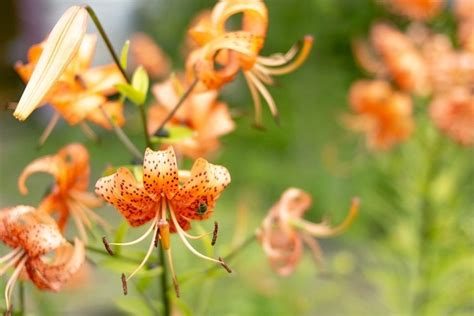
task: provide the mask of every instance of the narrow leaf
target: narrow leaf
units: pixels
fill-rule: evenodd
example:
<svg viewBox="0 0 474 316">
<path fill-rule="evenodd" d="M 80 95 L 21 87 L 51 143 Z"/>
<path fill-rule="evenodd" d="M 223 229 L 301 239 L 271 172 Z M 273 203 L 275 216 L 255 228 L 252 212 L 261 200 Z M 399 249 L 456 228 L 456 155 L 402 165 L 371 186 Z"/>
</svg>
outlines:
<svg viewBox="0 0 474 316">
<path fill-rule="evenodd" d="M 123 49 L 122 47 L 121 54 L 120 63 L 123 69 L 125 69 L 127 68 L 128 60 L 128 54 L 130 45 L 130 41 L 128 39 L 124 44 Z"/>
</svg>

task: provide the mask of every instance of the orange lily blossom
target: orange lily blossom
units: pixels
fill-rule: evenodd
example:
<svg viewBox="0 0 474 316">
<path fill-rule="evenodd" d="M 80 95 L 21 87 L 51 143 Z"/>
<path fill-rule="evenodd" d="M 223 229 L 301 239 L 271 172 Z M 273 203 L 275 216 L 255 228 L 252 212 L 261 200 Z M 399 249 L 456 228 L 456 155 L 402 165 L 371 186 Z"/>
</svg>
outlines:
<svg viewBox="0 0 474 316">
<path fill-rule="evenodd" d="M 82 122 L 88 120 L 105 128 L 110 129 L 110 124 L 100 108 L 107 112 L 108 116 L 114 119 L 118 125 L 123 125 L 124 121 L 123 110 L 123 103 L 116 101 L 109 101 L 107 97 L 117 92 L 115 88 L 116 84 L 125 82 L 121 73 L 115 64 L 112 64 L 91 68 L 91 65 L 98 36 L 90 34 L 86 34 L 81 42 L 81 46 L 71 62 L 50 91 L 46 96 L 43 104 L 50 104 L 57 112 L 51 122 L 56 122 L 60 114 L 71 126 Z M 28 63 L 16 62 L 15 69 L 25 83 L 29 81 L 43 50 L 44 42 L 31 46 L 28 55 Z"/>
<path fill-rule="evenodd" d="M 14 267 L 14 271 L 7 283 L 5 290 L 5 296 L 7 313 L 12 310 L 11 297 L 15 284 L 24 269 L 33 283 L 41 290 L 59 291 L 62 287 L 80 268 L 85 258 L 85 251 L 84 244 L 76 238 L 73 246 L 63 237 L 54 219 L 44 212 L 29 206 L 17 206 L 0 210 L 0 240 L 14 250 L 0 258 L 0 275 L 4 274 L 9 268 Z M 43 256 L 52 253 L 56 254 L 48 260 L 44 260 Z"/>
<path fill-rule="evenodd" d="M 240 70 L 242 70 L 252 96 L 255 107 L 256 124 L 261 126 L 261 103 L 259 94 L 263 97 L 268 105 L 273 116 L 278 118 L 278 111 L 274 100 L 264 84 L 273 84 L 272 76 L 286 74 L 296 69 L 307 59 L 312 46 L 313 40 L 312 36 L 305 36 L 301 45 L 296 45 L 286 54 L 275 54 L 268 57 L 259 56 L 259 52 L 263 47 L 268 25 L 268 13 L 264 1 L 232 0 L 226 0 L 217 2 L 210 15 L 203 15 L 200 21 L 190 29 L 189 34 L 195 41 L 199 47 L 189 54 L 186 63 L 188 80 L 195 77 L 208 89 L 216 89 L 233 80 Z M 243 14 L 241 29 L 230 31 L 225 28 L 231 17 L 239 13 Z"/>
<path fill-rule="evenodd" d="M 357 114 L 352 117 L 347 117 L 346 123 L 351 129 L 365 133 L 367 136 L 367 142 L 369 147 L 375 149 L 385 150 L 406 139 L 410 136 L 413 130 L 414 126 L 412 115 L 412 104 L 411 100 L 407 95 L 392 90 L 390 86 L 387 82 L 378 80 L 372 81 L 366 81 L 362 80 L 354 83 L 351 88 L 349 95 L 349 101 L 353 109 Z"/>
<path fill-rule="evenodd" d="M 435 97 L 431 104 L 429 109 L 430 115 L 436 126 L 444 132 L 450 137 L 459 143 L 466 146 L 474 146 L 474 93 L 465 88 L 458 88 L 446 93 Z"/>
<path fill-rule="evenodd" d="M 305 242 L 310 249 L 316 261 L 319 263 L 322 257 L 322 253 L 319 244 L 311 237 L 324 238 L 336 236 L 346 230 L 351 224 L 357 215 L 359 206 L 359 199 L 354 199 L 348 216 L 339 226 L 332 228 L 325 222 L 319 224 L 315 224 L 307 221 L 302 218 L 303 215 L 311 205 L 311 196 L 307 193 L 300 189 L 294 188 L 289 188 L 282 195 L 280 199 L 270 210 L 257 232 L 257 236 L 269 260 L 271 266 L 280 276 L 288 276 L 293 272 L 300 260 L 303 250 L 303 242 Z"/>
<path fill-rule="evenodd" d="M 142 65 L 145 69 L 150 77 L 155 79 L 157 78 L 164 77 L 170 73 L 171 65 L 170 59 L 162 49 L 154 41 L 151 37 L 144 33 L 134 33 L 130 41 L 130 48 L 131 54 L 136 65 Z"/>
<path fill-rule="evenodd" d="M 205 91 L 193 91 L 173 117 L 165 127 L 184 126 L 193 130 L 193 136 L 182 139 L 173 144 L 177 152 L 195 159 L 199 157 L 207 156 L 208 154 L 217 150 L 220 144 L 218 138 L 223 135 L 230 133 L 235 127 L 226 104 L 217 100 L 218 94 L 218 90 L 209 90 Z M 173 77 L 164 82 L 155 85 L 152 90 L 159 104 L 151 106 L 148 113 L 148 126 L 150 134 L 156 134 L 163 121 L 178 101 L 182 93 L 186 87 L 178 78 Z"/>
<path fill-rule="evenodd" d="M 192 253 L 199 257 L 222 265 L 228 269 L 222 259 L 214 259 L 200 253 L 189 243 L 188 239 L 198 239 L 206 235 L 195 236 L 185 232 L 191 228 L 191 220 L 207 220 L 212 214 L 219 196 L 231 181 L 230 175 L 225 167 L 211 164 L 204 159 L 200 158 L 196 160 L 189 174 L 183 175 L 187 180 L 181 185 L 174 149 L 170 147 L 162 151 L 145 150 L 143 169 L 143 180 L 139 182 L 127 168 L 119 168 L 115 174 L 99 179 L 96 184 L 96 193 L 113 206 L 123 215 L 130 225 L 135 227 L 151 222 L 149 229 L 139 239 L 121 245 L 132 245 L 140 242 L 151 234 L 152 236 L 148 251 L 142 262 L 126 279 L 123 274 L 122 278 L 125 288 L 127 281 L 131 278 L 144 266 L 159 238 L 161 245 L 166 253 L 172 274 L 177 296 L 178 294 L 178 285 L 173 266 L 169 233 L 177 233 L 184 244 Z M 110 243 L 111 246 L 118 243 Z"/>
<path fill-rule="evenodd" d="M 91 209 L 96 208 L 102 205 L 102 201 L 93 193 L 87 192 L 88 188 L 90 170 L 89 163 L 89 155 L 87 150 L 82 144 L 69 144 L 60 150 L 57 154 L 45 156 L 37 159 L 28 165 L 20 175 L 18 183 L 19 189 L 22 194 L 27 194 L 28 190 L 25 184 L 28 177 L 33 174 L 39 172 L 45 172 L 50 174 L 54 177 L 55 182 L 50 192 L 43 200 L 38 208 L 48 213 L 59 212 L 58 225 L 63 233 L 70 215 L 74 219 L 77 229 L 82 240 L 86 243 L 88 241 L 86 229 L 91 229 L 93 220 L 105 227 L 109 226 L 104 220 Z"/>
</svg>

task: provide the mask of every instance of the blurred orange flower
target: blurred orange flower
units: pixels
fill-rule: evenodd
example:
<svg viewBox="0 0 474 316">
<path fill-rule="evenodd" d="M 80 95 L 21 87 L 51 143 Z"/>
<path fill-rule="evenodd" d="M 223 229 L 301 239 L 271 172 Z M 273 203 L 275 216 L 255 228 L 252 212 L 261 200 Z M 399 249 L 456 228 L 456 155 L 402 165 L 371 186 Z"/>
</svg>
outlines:
<svg viewBox="0 0 474 316">
<path fill-rule="evenodd" d="M 354 83 L 351 88 L 349 95 L 349 101 L 353 109 L 357 114 L 351 117 L 346 117 L 346 124 L 352 129 L 366 134 L 368 146 L 375 149 L 384 150 L 389 149 L 398 143 L 407 139 L 412 133 L 414 126 L 412 115 L 412 103 L 410 98 L 406 95 L 399 92 L 393 91 L 388 83 L 384 81 L 366 81 L 362 80 Z"/>
<path fill-rule="evenodd" d="M 92 61 L 97 39 L 95 35 L 86 34 L 83 39 L 79 50 L 53 87 L 46 96 L 43 104 L 50 104 L 70 125 L 74 125 L 86 120 L 88 120 L 105 128 L 110 129 L 111 125 L 102 112 L 101 108 L 107 112 L 109 116 L 115 120 L 118 125 L 123 125 L 124 121 L 123 110 L 123 103 L 116 101 L 109 101 L 106 97 L 117 92 L 115 88 L 116 84 L 125 82 L 121 73 L 115 64 L 112 64 L 91 68 Z M 29 81 L 33 71 L 43 51 L 44 42 L 31 46 L 28 55 L 28 63 L 16 62 L 15 69 L 25 83 Z"/>
<path fill-rule="evenodd" d="M 0 240 L 14 250 L 0 258 L 0 275 L 4 274 L 9 268 L 14 267 L 14 271 L 7 283 L 5 290 L 5 295 L 7 310 L 11 310 L 11 296 L 17 279 L 25 268 L 28 276 L 35 285 L 41 290 L 59 291 L 66 282 L 78 271 L 85 259 L 85 252 L 84 245 L 80 240 L 75 239 L 74 246 L 65 240 L 52 217 L 43 212 L 28 206 L 18 206 L 0 210 Z M 55 252 L 55 255 L 47 260 L 43 257 Z"/>
<path fill-rule="evenodd" d="M 218 138 L 231 132 L 235 127 L 226 104 L 217 100 L 218 96 L 218 90 L 209 90 L 205 91 L 193 91 L 166 126 L 164 127 L 184 126 L 191 129 L 194 135 L 190 137 L 179 140 L 173 144 L 177 152 L 195 159 L 199 157 L 207 156 L 208 154 L 217 150 L 220 144 Z M 174 77 L 160 84 L 156 84 L 153 88 L 153 92 L 158 102 L 149 108 L 148 117 L 149 121 L 148 126 L 150 134 L 155 134 L 168 114 L 174 107 L 177 103 L 182 93 L 187 88 L 178 78 Z"/>
<path fill-rule="evenodd" d="M 384 0 L 392 10 L 398 13 L 411 19 L 418 20 L 428 20 L 440 13 L 444 4 L 444 0 Z"/>
<path fill-rule="evenodd" d="M 188 239 L 198 239 L 205 235 L 195 236 L 185 232 L 191 228 L 191 220 L 206 220 L 212 215 L 217 199 L 230 182 L 230 175 L 225 167 L 211 164 L 204 159 L 200 158 L 196 160 L 190 172 L 186 177 L 186 181 L 181 185 L 174 149 L 171 147 L 162 151 L 154 151 L 147 149 L 145 153 L 143 167 L 143 180 L 139 182 L 127 168 L 119 168 L 115 174 L 99 179 L 96 184 L 96 193 L 113 206 L 124 216 L 131 226 L 140 226 L 151 221 L 150 227 L 143 236 L 134 241 L 121 244 L 125 245 L 132 245 L 141 241 L 151 234 L 153 235 L 147 254 L 138 268 L 128 278 L 123 277 L 124 282 L 128 281 L 137 272 L 141 269 L 148 259 L 159 238 L 168 258 L 173 276 L 173 281 L 177 288 L 177 283 L 172 262 L 169 233 L 177 233 L 185 245 L 191 252 L 199 257 L 225 266 L 225 262 L 204 255 L 199 252 L 189 243 Z"/>
<path fill-rule="evenodd" d="M 268 57 L 259 56 L 260 51 L 263 47 L 268 24 L 268 14 L 267 9 L 263 1 L 231 0 L 225 0 L 218 3 L 213 9 L 211 15 L 202 15 L 201 19 L 190 29 L 189 33 L 199 47 L 190 53 L 186 62 L 187 74 L 189 80 L 195 77 L 208 89 L 218 89 L 235 78 L 239 71 L 242 70 L 248 84 L 255 106 L 257 125 L 261 125 L 261 103 L 259 94 L 263 96 L 268 105 L 273 116 L 278 117 L 276 105 L 265 84 L 273 84 L 273 75 L 282 75 L 291 72 L 300 66 L 307 59 L 314 39 L 310 36 L 306 36 L 302 43 L 295 46 L 286 54 L 275 54 Z M 232 22 L 231 17 L 243 13 L 242 24 L 235 30 L 230 31 L 226 28 Z"/>
<path fill-rule="evenodd" d="M 89 155 L 86 148 L 80 144 L 70 144 L 61 149 L 57 154 L 45 156 L 37 159 L 29 164 L 23 171 L 20 176 L 18 182 L 19 189 L 22 194 L 27 194 L 28 190 L 25 184 L 26 180 L 33 174 L 39 172 L 45 172 L 50 174 L 54 177 L 55 181 L 50 191 L 41 203 L 38 209 L 50 214 L 54 212 L 59 212 L 58 225 L 61 232 L 65 232 L 65 227 L 70 216 L 74 219 L 76 225 L 81 238 L 86 244 L 88 240 L 86 229 L 92 229 L 92 223 L 95 221 L 106 227 L 109 225 L 91 209 L 96 208 L 102 205 L 101 200 L 93 193 L 87 192 L 88 188 L 90 171 L 89 162 Z"/>
<path fill-rule="evenodd" d="M 154 41 L 151 37 L 144 33 L 134 33 L 130 40 L 130 50 L 136 65 L 142 65 L 145 69 L 150 77 L 155 79 L 158 78 L 163 77 L 169 74 L 171 69 L 171 63 L 169 58 L 166 54 Z"/>
<path fill-rule="evenodd" d="M 413 92 L 419 94 L 426 94 L 429 90 L 428 74 L 424 59 L 417 48 L 409 37 L 392 27 L 386 24 L 375 24 L 372 28 L 371 38 L 375 49 L 380 53 L 390 75 L 400 88 L 408 92 Z"/>
<path fill-rule="evenodd" d="M 332 229 L 327 222 L 316 224 L 307 221 L 302 218 L 303 215 L 311 205 L 311 196 L 307 193 L 300 189 L 294 188 L 289 188 L 282 195 L 280 199 L 270 210 L 256 234 L 269 260 L 271 266 L 280 276 L 288 276 L 293 272 L 300 260 L 303 250 L 303 241 L 307 244 L 317 262 L 321 262 L 322 254 L 319 244 L 311 237 L 325 238 L 334 236 L 340 234 L 349 227 L 355 218 L 358 212 L 359 203 L 358 199 L 354 199 L 348 217 L 338 226 Z"/>
<path fill-rule="evenodd" d="M 432 102 L 429 109 L 430 115 L 436 126 L 453 139 L 463 145 L 468 146 L 474 145 L 474 92 L 467 89 L 457 88 L 459 89 L 454 89 L 450 92 L 436 97 Z"/>
</svg>

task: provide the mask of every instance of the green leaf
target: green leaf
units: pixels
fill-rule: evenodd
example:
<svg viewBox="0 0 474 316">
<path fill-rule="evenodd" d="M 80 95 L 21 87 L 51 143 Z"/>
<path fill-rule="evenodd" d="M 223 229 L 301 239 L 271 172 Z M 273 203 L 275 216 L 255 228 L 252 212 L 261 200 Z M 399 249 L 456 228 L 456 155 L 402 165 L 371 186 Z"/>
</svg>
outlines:
<svg viewBox="0 0 474 316">
<path fill-rule="evenodd" d="M 130 43 L 130 42 L 128 39 L 124 44 L 122 48 L 121 53 L 120 64 L 123 69 L 125 69 L 127 68 L 128 58 L 128 54 Z"/>
<path fill-rule="evenodd" d="M 145 103 L 147 94 L 148 93 L 149 83 L 149 78 L 147 73 L 145 69 L 141 66 L 136 69 L 136 70 L 133 75 L 132 80 L 132 87 L 139 93 L 140 97 L 140 101 L 136 104 L 141 105 Z"/>
<path fill-rule="evenodd" d="M 116 231 L 114 239 L 114 243 L 122 243 L 126 234 L 128 230 L 129 224 L 125 221 L 123 222 L 122 222 Z M 115 245 L 113 250 L 115 254 L 120 255 L 122 247 L 119 245 Z"/>
<path fill-rule="evenodd" d="M 127 275 L 131 273 L 138 267 L 137 263 L 125 261 L 119 258 L 108 258 L 101 261 L 100 264 L 103 267 L 119 274 L 125 273 Z M 141 277 L 145 278 L 147 277 L 151 278 L 162 274 L 162 268 L 159 266 L 152 269 L 143 268 L 136 273 L 137 277 Z"/>
<path fill-rule="evenodd" d="M 172 144 L 193 136 L 194 132 L 193 130 L 185 126 L 174 126 L 176 127 L 171 127 L 166 129 L 170 136 L 164 137 L 152 136 L 151 141 L 155 143 L 159 143 Z"/>
<path fill-rule="evenodd" d="M 120 83 L 115 85 L 116 89 L 120 92 L 121 95 L 127 98 L 133 102 L 134 104 L 138 105 L 142 104 L 143 96 L 129 84 L 124 84 Z"/>
</svg>

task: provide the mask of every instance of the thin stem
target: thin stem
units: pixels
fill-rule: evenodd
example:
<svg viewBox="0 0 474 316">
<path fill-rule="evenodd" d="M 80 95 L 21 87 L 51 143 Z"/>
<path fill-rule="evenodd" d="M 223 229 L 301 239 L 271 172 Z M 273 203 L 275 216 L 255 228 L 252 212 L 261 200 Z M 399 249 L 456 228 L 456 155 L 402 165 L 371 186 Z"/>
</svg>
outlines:
<svg viewBox="0 0 474 316">
<path fill-rule="evenodd" d="M 106 251 L 100 248 L 95 247 L 90 245 L 87 245 L 85 246 L 87 250 L 95 253 L 110 257 L 110 254 Z M 138 264 L 142 261 L 140 260 L 135 258 L 129 257 L 122 255 L 118 254 L 114 254 L 114 256 L 112 257 L 116 258 L 133 263 Z"/>
<path fill-rule="evenodd" d="M 18 313 L 19 316 L 23 316 L 25 313 L 25 294 L 24 281 L 20 281 L 19 288 L 19 297 L 20 309 Z"/>
<path fill-rule="evenodd" d="M 90 6 L 86 5 L 85 8 L 89 14 L 100 34 L 105 43 L 107 48 L 115 63 L 125 80 L 129 84 L 131 84 L 131 81 L 121 64 L 118 56 L 113 47 L 111 42 L 100 21 L 93 9 Z M 143 104 L 139 106 L 143 126 L 144 128 L 144 134 L 147 147 L 151 147 L 152 145 L 150 137 L 148 133 L 148 126 L 145 109 Z"/>
<path fill-rule="evenodd" d="M 106 32 L 96 14 L 94 10 L 88 5 L 86 5 L 85 8 L 86 9 L 98 30 L 108 49 L 115 63 L 119 69 L 126 82 L 130 84 L 131 82 L 125 71 L 122 67 L 119 59 Z"/>
<path fill-rule="evenodd" d="M 158 245 L 158 256 L 159 264 L 162 268 L 162 271 L 160 281 L 162 299 L 164 307 L 164 315 L 166 316 L 170 316 L 171 314 L 170 303 L 169 296 L 167 295 L 168 285 L 167 287 L 168 273 L 168 269 L 166 268 L 165 255 L 162 245 Z"/>
<path fill-rule="evenodd" d="M 142 160 L 142 154 L 128 137 L 125 133 L 121 128 L 122 127 L 118 126 L 108 114 L 103 107 L 100 107 L 101 111 L 108 121 L 112 126 L 117 136 L 130 153 L 136 158 L 140 160 Z"/>
<path fill-rule="evenodd" d="M 200 81 L 197 79 L 195 79 L 188 88 L 182 95 L 181 97 L 173 109 L 162 122 L 157 130 L 161 130 L 166 124 L 174 115 L 178 110 L 184 102 L 187 99 L 198 83 Z"/>
</svg>

